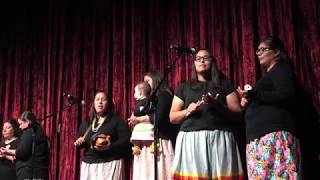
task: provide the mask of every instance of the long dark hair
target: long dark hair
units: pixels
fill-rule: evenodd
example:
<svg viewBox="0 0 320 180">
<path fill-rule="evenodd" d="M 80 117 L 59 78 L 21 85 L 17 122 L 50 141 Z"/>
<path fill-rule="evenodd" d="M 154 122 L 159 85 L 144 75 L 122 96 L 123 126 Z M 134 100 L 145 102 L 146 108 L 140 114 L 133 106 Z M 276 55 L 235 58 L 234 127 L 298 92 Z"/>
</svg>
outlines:
<svg viewBox="0 0 320 180">
<path fill-rule="evenodd" d="M 282 41 L 276 36 L 267 36 L 267 37 L 263 39 L 260 43 L 265 43 L 270 49 L 274 50 L 278 50 L 280 52 L 279 55 L 279 60 L 280 62 L 284 62 L 288 63 L 289 62 L 289 58 L 284 48 L 284 45 Z"/>
<path fill-rule="evenodd" d="M 207 80 L 210 81 L 209 83 L 212 88 L 220 88 L 221 80 L 221 75 L 216 63 L 216 60 L 212 54 L 209 49 L 205 48 L 202 48 L 197 50 L 196 54 L 198 54 L 199 51 L 207 51 L 212 59 L 211 62 L 210 72 L 208 72 L 209 74 L 209 76 Z M 198 80 L 196 69 L 194 64 L 194 62 L 192 66 L 191 79 L 191 86 L 193 89 L 198 88 L 199 81 Z"/>
<path fill-rule="evenodd" d="M 89 114 L 90 122 L 92 122 L 96 117 L 97 119 L 97 113 L 94 106 L 94 100 L 97 94 L 101 93 L 105 94 L 105 95 L 107 98 L 107 109 L 105 113 L 103 114 L 107 116 L 107 117 L 111 117 L 111 116 L 113 112 L 113 104 L 111 98 L 109 97 L 107 92 L 102 90 L 100 90 L 95 93 L 94 98 L 92 104 L 90 108 Z"/>
<path fill-rule="evenodd" d="M 143 77 L 148 76 L 152 79 L 151 94 L 155 91 L 155 88 L 159 85 L 161 81 L 164 77 L 162 73 L 160 71 L 156 70 L 154 71 L 150 71 L 145 73 Z M 159 90 L 156 95 L 157 97 L 159 92 L 160 91 L 168 91 L 171 95 L 172 93 L 172 92 L 168 86 L 166 81 L 164 81 L 159 88 Z"/>
<path fill-rule="evenodd" d="M 28 120 L 32 123 L 30 124 L 37 123 L 37 119 L 35 115 L 30 111 L 25 111 L 20 115 L 19 119 L 25 122 L 26 121 Z"/>
</svg>

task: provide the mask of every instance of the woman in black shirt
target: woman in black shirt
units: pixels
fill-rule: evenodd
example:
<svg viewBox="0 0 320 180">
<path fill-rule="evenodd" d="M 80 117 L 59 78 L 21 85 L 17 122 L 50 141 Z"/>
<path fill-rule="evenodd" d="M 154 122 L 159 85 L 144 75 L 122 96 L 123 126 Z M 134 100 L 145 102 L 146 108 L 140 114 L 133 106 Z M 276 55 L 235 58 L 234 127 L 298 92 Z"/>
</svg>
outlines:
<svg viewBox="0 0 320 180">
<path fill-rule="evenodd" d="M 173 166 L 173 179 L 243 179 L 243 175 L 241 163 L 237 145 L 232 132 L 232 127 L 235 115 L 240 115 L 241 111 L 237 96 L 231 84 L 227 81 L 221 78 L 214 59 L 208 49 L 201 49 L 197 51 L 192 70 L 192 79 L 181 85 L 178 89 L 173 99 L 170 115 L 171 122 L 175 124 L 182 124 L 176 142 L 175 156 Z"/>
<path fill-rule="evenodd" d="M 124 120 L 112 112 L 111 101 L 107 99 L 107 93 L 100 91 L 96 93 L 89 115 L 90 117 L 89 121 L 84 121 L 80 126 L 77 138 L 75 145 L 84 148 L 84 157 L 81 166 L 80 180 L 93 180 L 100 179 L 111 180 L 115 179 L 120 180 L 125 180 L 124 167 L 124 159 L 128 152 L 129 146 L 129 139 L 130 137 L 128 128 Z"/>
<path fill-rule="evenodd" d="M 299 179 L 300 173 L 300 150 L 297 138 L 295 136 L 295 123 L 294 108 L 296 105 L 295 87 L 296 88 L 293 70 L 287 61 L 287 57 L 284 52 L 282 42 L 276 37 L 270 36 L 261 41 L 256 52 L 260 63 L 267 71 L 261 79 L 257 81 L 253 89 L 247 92 L 238 87 L 238 93 L 242 96 L 241 105 L 247 108 L 245 115 L 246 125 L 246 132 L 247 142 L 246 151 L 248 174 L 249 179 Z"/>
<path fill-rule="evenodd" d="M 7 154 L 3 153 L 8 149 L 10 150 L 14 150 L 17 148 L 18 140 L 19 135 L 20 137 L 21 131 L 15 119 L 11 119 L 8 121 L 4 122 L 2 130 L 2 137 L 3 137 L 0 143 L 0 177 L 6 177 L 6 179 L 11 180 L 15 180 L 16 178 L 15 165 L 15 159 L 16 159 L 14 155 Z"/>
<path fill-rule="evenodd" d="M 48 145 L 47 137 L 43 129 L 36 119 L 35 115 L 29 111 L 24 111 L 20 116 L 18 120 L 19 126 L 22 130 L 22 134 L 16 150 L 7 150 L 5 152 L 16 156 L 16 172 L 18 180 L 31 179 L 48 179 L 49 152 Z"/>
</svg>

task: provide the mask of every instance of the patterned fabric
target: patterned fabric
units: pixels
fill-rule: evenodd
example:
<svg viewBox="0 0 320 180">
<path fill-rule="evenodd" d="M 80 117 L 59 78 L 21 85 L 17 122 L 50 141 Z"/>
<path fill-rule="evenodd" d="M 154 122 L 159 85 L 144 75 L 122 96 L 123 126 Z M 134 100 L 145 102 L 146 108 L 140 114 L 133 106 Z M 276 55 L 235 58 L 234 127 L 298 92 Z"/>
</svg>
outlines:
<svg viewBox="0 0 320 180">
<path fill-rule="evenodd" d="M 134 155 L 133 172 L 133 180 L 150 180 L 154 179 L 154 153 L 152 153 L 151 142 L 149 143 L 144 145 L 140 147 L 141 151 L 139 155 Z M 162 139 L 159 139 L 160 145 L 158 157 L 158 180 L 170 180 L 171 178 L 171 169 L 174 156 L 173 146 L 172 145 L 171 141 Z"/>
<path fill-rule="evenodd" d="M 125 180 L 124 166 L 124 162 L 121 158 L 120 160 L 114 160 L 109 162 L 103 163 L 93 163 L 91 164 L 83 162 L 82 161 L 81 168 L 80 180 Z"/>
<path fill-rule="evenodd" d="M 293 180 L 300 179 L 300 171 L 301 167 L 300 156 L 300 152 L 298 140 L 290 133 L 285 131 L 279 131 L 270 133 L 260 138 L 250 142 L 246 147 L 246 153 L 247 161 L 248 175 L 249 179 L 269 179 L 267 180 L 288 179 Z"/>
<path fill-rule="evenodd" d="M 177 138 L 175 153 L 175 157 L 173 165 L 173 180 L 207 180 L 211 179 L 228 180 L 240 180 L 244 179 L 240 157 L 235 139 L 232 133 L 227 131 L 213 130 L 215 131 L 204 130 L 200 131 L 185 132 L 180 131 Z"/>
</svg>

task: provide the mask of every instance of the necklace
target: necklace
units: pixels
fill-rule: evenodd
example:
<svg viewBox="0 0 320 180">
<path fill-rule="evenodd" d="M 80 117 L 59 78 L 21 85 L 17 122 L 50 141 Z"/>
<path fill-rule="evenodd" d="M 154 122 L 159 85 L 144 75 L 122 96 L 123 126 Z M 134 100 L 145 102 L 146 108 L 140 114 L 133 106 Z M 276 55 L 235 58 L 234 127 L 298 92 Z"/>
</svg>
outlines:
<svg viewBox="0 0 320 180">
<path fill-rule="evenodd" d="M 92 130 L 93 132 L 97 132 L 100 127 L 101 127 L 104 122 L 106 118 L 106 117 L 98 117 L 94 119 L 92 123 Z M 96 120 L 99 118 L 98 123 L 97 121 L 98 126 L 96 127 L 95 128 Z M 103 120 L 100 120 L 100 118 L 103 118 Z"/>
</svg>

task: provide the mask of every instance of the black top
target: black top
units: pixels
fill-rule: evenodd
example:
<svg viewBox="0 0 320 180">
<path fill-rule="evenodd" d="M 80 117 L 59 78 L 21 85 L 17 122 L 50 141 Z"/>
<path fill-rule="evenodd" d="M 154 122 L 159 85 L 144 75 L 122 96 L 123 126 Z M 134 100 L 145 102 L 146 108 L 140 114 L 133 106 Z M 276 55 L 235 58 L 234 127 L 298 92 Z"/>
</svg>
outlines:
<svg viewBox="0 0 320 180">
<path fill-rule="evenodd" d="M 130 136 L 128 128 L 126 124 L 123 119 L 116 115 L 112 115 L 112 117 L 108 117 L 98 130 L 94 133 L 91 129 L 87 136 L 86 141 L 81 147 L 84 148 L 84 157 L 83 161 L 87 163 L 96 163 L 109 162 L 113 160 L 118 160 L 118 159 L 126 157 L 129 151 L 130 144 L 129 140 Z M 103 151 L 98 151 L 94 149 L 90 148 L 90 141 L 91 137 L 98 134 L 105 134 L 110 136 L 111 144 L 110 149 Z M 89 126 L 89 121 L 83 121 L 79 128 L 78 137 L 83 136 L 85 132 Z M 97 125 L 94 126 L 97 127 Z"/>
<path fill-rule="evenodd" d="M 32 123 L 28 128 L 24 129 L 22 134 L 20 138 L 20 141 L 17 147 L 16 152 L 16 170 L 18 179 L 27 179 L 38 178 L 47 179 L 48 177 L 49 153 L 47 136 L 46 135 L 40 124 L 36 123 Z M 33 148 L 33 143 L 34 145 L 34 151 Z"/>
<path fill-rule="evenodd" d="M 147 99 L 149 98 L 143 98 L 145 99 L 137 100 L 136 108 L 135 106 L 134 112 L 134 116 L 138 117 L 146 115 L 152 113 L 151 111 L 152 111 L 151 103 L 147 104 L 149 100 Z"/>
<path fill-rule="evenodd" d="M 246 124 L 246 130 L 247 142 L 251 141 L 271 132 L 275 132 L 280 130 L 284 130 L 293 133 L 295 132 L 295 121 L 293 113 L 296 105 L 295 93 L 295 77 L 291 67 L 289 64 L 282 63 L 278 63 L 258 81 L 250 94 L 251 103 L 248 108 L 245 114 Z"/>
<path fill-rule="evenodd" d="M 4 177 L 8 180 L 15 180 L 16 178 L 15 163 L 13 161 L 5 159 L 6 158 L 0 158 L 0 177 Z M 3 143 L 5 142 L 3 141 L 0 142 L 0 147 L 5 147 L 11 149 L 17 149 L 18 139 L 16 139 L 7 144 Z"/>
<path fill-rule="evenodd" d="M 217 129 L 224 130 L 232 130 L 231 125 L 232 127 L 231 121 L 224 119 L 220 111 L 217 110 L 213 107 L 208 104 L 202 104 L 197 111 L 189 115 L 187 119 L 182 122 L 181 126 L 180 131 L 188 131 L 209 130 L 213 130 Z M 198 82 L 196 87 L 191 87 L 191 81 L 181 84 L 176 93 L 176 96 L 180 98 L 184 103 L 184 108 L 187 108 L 192 102 L 196 102 L 201 99 L 202 95 L 206 94 L 209 92 L 214 96 L 219 93 L 218 100 L 221 104 L 226 104 L 226 96 L 233 92 L 235 89 L 229 82 L 225 80 L 221 80 L 221 87 L 217 88 L 211 87 L 212 86 L 210 82 Z"/>
<path fill-rule="evenodd" d="M 173 143 L 174 144 L 179 128 L 179 127 L 180 126 L 171 124 L 170 121 L 169 115 L 171 107 L 173 96 L 172 94 L 165 90 L 160 90 L 157 97 L 156 107 L 156 116 L 157 120 L 159 123 L 159 129 L 158 127 L 159 133 L 159 137 L 162 139 L 171 140 Z"/>
</svg>

